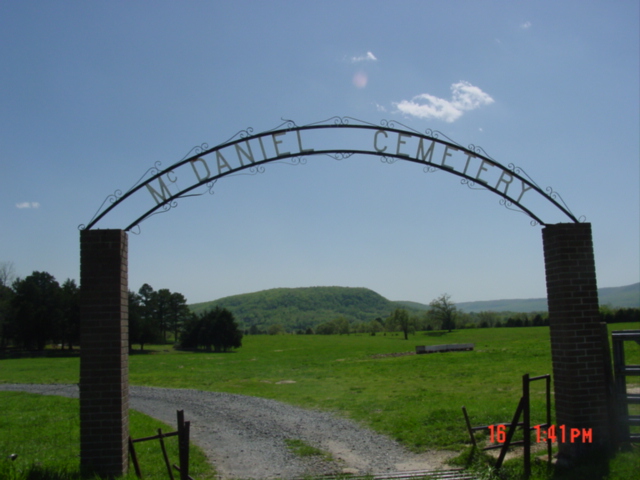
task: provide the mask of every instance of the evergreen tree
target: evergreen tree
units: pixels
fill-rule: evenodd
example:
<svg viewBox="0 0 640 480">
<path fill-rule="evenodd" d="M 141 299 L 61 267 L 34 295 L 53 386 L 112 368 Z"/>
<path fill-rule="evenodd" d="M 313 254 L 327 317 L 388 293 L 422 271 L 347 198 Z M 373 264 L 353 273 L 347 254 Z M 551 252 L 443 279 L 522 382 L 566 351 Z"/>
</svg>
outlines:
<svg viewBox="0 0 640 480">
<path fill-rule="evenodd" d="M 61 290 L 60 286 L 53 276 L 46 272 L 34 272 L 23 280 L 18 279 L 14 283 L 14 289 L 15 295 L 12 302 L 15 310 L 15 329 L 16 341 L 26 349 L 44 350 L 46 344 L 53 338 L 58 336 L 56 329 L 60 324 L 60 320 L 62 316 L 61 307 Z"/>
<path fill-rule="evenodd" d="M 181 341 L 182 348 L 195 348 L 204 347 L 207 351 L 226 352 L 232 349 L 241 347 L 243 334 L 233 315 L 229 310 L 217 306 L 212 310 L 207 311 L 193 318 L 186 322 Z"/>
</svg>

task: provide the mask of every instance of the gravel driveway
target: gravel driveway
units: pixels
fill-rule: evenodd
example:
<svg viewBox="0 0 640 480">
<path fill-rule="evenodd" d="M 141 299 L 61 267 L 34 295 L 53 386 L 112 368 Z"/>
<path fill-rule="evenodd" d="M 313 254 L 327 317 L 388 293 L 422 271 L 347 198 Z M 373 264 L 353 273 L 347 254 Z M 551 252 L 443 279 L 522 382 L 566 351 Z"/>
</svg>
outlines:
<svg viewBox="0 0 640 480">
<path fill-rule="evenodd" d="M 191 421 L 191 436 L 194 443 L 200 446 L 223 478 L 262 479 L 275 478 L 291 479 L 305 476 L 344 473 L 363 474 L 442 469 L 444 461 L 451 456 L 450 452 L 433 451 L 422 454 L 411 453 L 390 438 L 376 433 L 350 420 L 339 418 L 329 413 L 299 408 L 275 401 L 254 397 L 204 391 L 130 386 L 130 407 L 175 427 L 176 410 L 184 410 L 186 420 Z M 21 391 L 78 398 L 78 385 L 48 385 L 0 384 L 0 390 Z M 331 454 L 331 461 L 318 456 L 300 457 L 292 453 L 285 443 L 285 439 L 297 439 Z"/>
</svg>

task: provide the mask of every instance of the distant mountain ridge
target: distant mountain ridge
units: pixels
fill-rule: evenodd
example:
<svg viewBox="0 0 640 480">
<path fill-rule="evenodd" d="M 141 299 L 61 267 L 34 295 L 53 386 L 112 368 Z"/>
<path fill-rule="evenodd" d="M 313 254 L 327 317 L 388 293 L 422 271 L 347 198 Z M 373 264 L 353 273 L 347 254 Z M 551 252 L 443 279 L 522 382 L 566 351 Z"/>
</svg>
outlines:
<svg viewBox="0 0 640 480">
<path fill-rule="evenodd" d="M 305 329 L 343 316 L 350 322 L 368 322 L 376 318 L 386 318 L 397 308 L 402 307 L 417 312 L 430 309 L 428 305 L 416 302 L 404 301 L 390 301 L 372 290 L 365 288 L 329 286 L 322 287 L 279 288 L 221 298 L 217 300 L 188 305 L 194 313 L 198 313 L 219 305 L 232 311 L 238 320 L 247 328 L 253 325 L 264 327 L 277 323 L 281 324 L 289 330 Z M 492 311 L 497 312 L 542 312 L 547 310 L 546 297 L 532 299 L 515 299 L 456 303 L 457 307 L 464 312 Z M 640 308 L 640 282 L 628 286 L 599 289 L 600 305 L 608 305 L 614 308 Z"/>
<path fill-rule="evenodd" d="M 547 298 L 532 298 L 530 299 L 507 299 L 484 301 L 464 302 L 456 303 L 457 308 L 465 312 L 479 312 L 483 311 L 504 312 L 516 312 L 527 313 L 532 312 L 547 311 Z M 640 308 L 640 283 L 636 283 L 630 285 L 619 287 L 608 287 L 598 289 L 599 303 L 601 306 L 607 305 L 613 308 Z M 430 306 L 414 302 L 398 302 L 417 309 L 426 310 Z"/>
</svg>

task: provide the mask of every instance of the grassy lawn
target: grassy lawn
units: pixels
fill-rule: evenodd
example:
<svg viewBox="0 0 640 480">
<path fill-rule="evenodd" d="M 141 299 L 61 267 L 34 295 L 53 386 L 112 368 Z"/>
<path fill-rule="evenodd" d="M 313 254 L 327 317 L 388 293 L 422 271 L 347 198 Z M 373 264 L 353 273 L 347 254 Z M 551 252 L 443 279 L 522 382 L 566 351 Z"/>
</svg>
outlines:
<svg viewBox="0 0 640 480">
<path fill-rule="evenodd" d="M 130 356 L 130 384 L 175 388 L 187 388 L 243 394 L 269 398 L 305 407 L 327 410 L 356 420 L 396 439 L 416 452 L 431 448 L 463 450 L 469 442 L 461 410 L 465 404 L 474 425 L 510 422 L 521 394 L 521 378 L 523 374 L 539 375 L 552 373 L 548 327 L 458 330 L 450 333 L 421 333 L 410 336 L 408 341 L 397 335 L 356 335 L 330 336 L 310 335 L 246 336 L 239 351 L 224 354 L 177 352 L 165 346 L 150 347 L 151 352 Z M 78 383 L 79 361 L 78 357 L 6 359 L 0 361 L 0 383 Z M 393 355 L 415 351 L 415 345 L 433 345 L 445 343 L 475 343 L 474 351 L 423 355 Z M 534 382 L 532 386 L 532 423 L 542 423 L 544 419 L 544 382 Z M 640 363 L 640 349 L 633 343 L 627 353 L 627 363 Z M 610 329 L 629 329 L 636 325 L 611 325 Z"/>
<path fill-rule="evenodd" d="M 75 399 L 15 392 L 0 392 L 0 400 L 3 412 L 0 418 L 0 479 L 22 480 L 52 479 L 67 480 L 79 478 L 79 401 Z M 136 443 L 136 452 L 140 463 L 142 475 L 146 478 L 166 478 L 167 474 L 158 441 Z M 139 438 L 156 434 L 158 428 L 167 433 L 176 429 L 135 411 L 131 411 L 130 420 L 130 430 L 132 437 Z M 208 464 L 202 451 L 192 445 L 190 449 L 190 470 L 192 477 L 200 479 L 215 478 L 213 468 Z M 176 437 L 165 440 L 169 459 L 174 463 L 178 463 L 178 449 Z M 13 461 L 7 458 L 10 454 L 16 454 L 17 458 Z M 128 478 L 138 478 L 132 472 Z"/>
</svg>

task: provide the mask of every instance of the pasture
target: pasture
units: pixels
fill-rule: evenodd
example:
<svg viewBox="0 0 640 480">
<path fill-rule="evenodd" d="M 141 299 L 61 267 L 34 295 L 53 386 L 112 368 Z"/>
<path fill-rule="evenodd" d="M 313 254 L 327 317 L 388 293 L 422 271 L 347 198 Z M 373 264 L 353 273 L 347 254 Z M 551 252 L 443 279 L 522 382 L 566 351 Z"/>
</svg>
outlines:
<svg viewBox="0 0 640 480">
<path fill-rule="evenodd" d="M 552 372 L 548 327 L 456 330 L 452 332 L 421 332 L 404 340 L 400 334 L 356 335 L 264 335 L 243 337 L 243 347 L 232 353 L 181 352 L 167 346 L 153 346 L 145 353 L 135 353 L 130 356 L 130 382 L 134 385 L 199 389 L 265 397 L 304 407 L 325 410 L 356 420 L 379 432 L 388 434 L 416 452 L 432 449 L 451 449 L 461 451 L 470 443 L 460 408 L 465 404 L 474 425 L 510 422 L 521 393 L 522 374 L 540 375 Z M 0 361 L 0 383 L 78 383 L 79 357 L 6 359 Z M 436 345 L 446 343 L 475 343 L 474 351 L 414 355 L 416 345 Z M 532 424 L 544 422 L 544 382 L 533 382 L 532 387 Z M 628 345 L 627 362 L 640 364 L 640 346 Z M 633 327 L 628 325 L 609 325 L 610 330 Z"/>
</svg>

